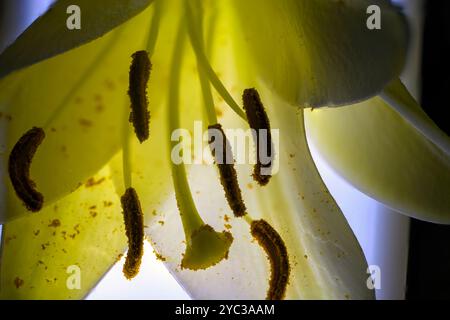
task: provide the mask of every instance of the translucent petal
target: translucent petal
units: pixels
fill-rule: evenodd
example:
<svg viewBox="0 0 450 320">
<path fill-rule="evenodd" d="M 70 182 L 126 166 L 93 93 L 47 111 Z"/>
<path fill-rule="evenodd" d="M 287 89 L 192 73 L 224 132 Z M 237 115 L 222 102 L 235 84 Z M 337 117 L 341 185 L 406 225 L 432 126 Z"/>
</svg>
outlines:
<svg viewBox="0 0 450 320">
<path fill-rule="evenodd" d="M 268 86 L 285 99 L 295 105 L 305 105 L 315 107 L 341 105 L 360 101 L 379 93 L 388 82 L 398 76 L 403 66 L 407 45 L 407 30 L 404 17 L 386 1 L 356 0 L 344 0 L 340 1 L 318 0 L 301 1 L 293 0 L 263 1 L 253 0 L 232 0 L 237 18 L 236 38 L 242 37 L 241 52 L 248 51 L 250 59 L 255 62 L 257 75 L 263 79 Z M 381 30 L 369 30 L 365 23 L 370 16 L 366 9 L 371 5 L 379 5 L 381 12 Z"/>
<path fill-rule="evenodd" d="M 128 89 L 128 73 L 132 52 L 143 48 L 147 32 L 136 34 L 136 27 L 148 27 L 151 18 L 150 9 L 121 27 L 96 41 L 13 74 L 0 81 L 0 112 L 5 115 L 0 119 L 0 125 L 4 131 L 0 166 L 7 191 L 7 201 L 0 201 L 0 222 L 10 220 L 27 212 L 15 195 L 5 171 L 10 151 L 21 135 L 34 126 L 43 127 L 46 132 L 46 137 L 35 156 L 31 168 L 31 176 L 40 192 L 44 195 L 44 205 L 49 204 L 74 190 L 102 167 L 119 149 L 122 143 L 121 130 L 124 117 L 128 117 L 129 106 Z"/>
<path fill-rule="evenodd" d="M 146 8 L 154 0 L 98 0 L 94 1 L 88 0 L 79 0 L 75 2 L 68 0 L 59 0 L 42 16 L 38 19 L 9 47 L 0 55 L 0 78 L 15 70 L 22 68 L 77 47 L 101 36 L 134 16 Z M 67 26 L 66 20 L 72 15 L 67 13 L 68 8 L 75 4 L 80 8 L 81 18 L 81 30 L 70 30 Z"/>
<path fill-rule="evenodd" d="M 286 243 L 292 269 L 286 299 L 368 299 L 373 297 L 373 293 L 366 288 L 367 275 L 366 271 L 367 265 L 361 250 L 348 224 L 318 175 L 306 145 L 303 129 L 302 115 L 293 108 L 272 99 L 269 114 L 273 128 L 280 128 L 280 171 L 273 178 L 267 187 L 261 188 L 251 179 L 252 165 L 237 165 L 240 184 L 248 210 L 254 219 L 264 218 L 278 231 Z M 270 275 L 269 264 L 263 251 L 250 235 L 249 226 L 244 220 L 234 218 L 225 198 L 214 165 L 192 165 L 189 181 L 193 189 L 195 200 L 202 218 L 217 230 L 227 230 L 232 232 L 234 239 L 228 258 L 217 265 L 206 270 L 196 271 L 181 269 L 180 264 L 185 248 L 184 237 L 175 200 L 173 195 L 159 208 L 155 210 L 156 217 L 147 223 L 149 227 L 146 231 L 155 248 L 171 271 L 193 298 L 208 299 L 265 299 Z M 229 128 L 236 128 L 236 117 L 227 115 L 220 120 Z"/>
<path fill-rule="evenodd" d="M 39 215 L 32 215 L 7 223 L 3 227 L 0 282 L 0 299 L 79 299 L 84 297 L 102 277 L 105 272 L 121 255 L 126 247 L 126 240 L 119 198 L 117 196 L 111 178 L 112 173 L 107 165 L 94 176 L 95 180 L 105 179 L 101 184 L 88 187 L 84 186 L 51 206 L 46 207 Z"/>
<path fill-rule="evenodd" d="M 309 136 L 321 155 L 338 173 L 357 188 L 394 209 L 407 215 L 423 220 L 441 223 L 450 223 L 450 158 L 426 139 L 380 98 L 376 97 L 360 104 L 345 107 L 338 109 L 305 110 L 307 127 Z"/>
</svg>

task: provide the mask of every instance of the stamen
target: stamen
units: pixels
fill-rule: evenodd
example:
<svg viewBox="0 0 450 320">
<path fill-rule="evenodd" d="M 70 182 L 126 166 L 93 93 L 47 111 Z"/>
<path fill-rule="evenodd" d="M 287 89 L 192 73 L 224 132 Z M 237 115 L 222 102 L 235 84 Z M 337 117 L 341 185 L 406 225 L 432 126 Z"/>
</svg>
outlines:
<svg viewBox="0 0 450 320">
<path fill-rule="evenodd" d="M 271 177 L 270 173 L 274 156 L 273 151 L 272 140 L 270 128 L 270 123 L 263 104 L 257 91 L 253 88 L 244 90 L 243 97 L 244 110 L 246 112 L 249 125 L 255 132 L 254 136 L 255 140 L 257 157 L 257 162 L 254 168 L 253 179 L 262 186 L 267 185 Z M 269 155 L 270 159 L 269 163 L 262 163 L 261 158 L 263 154 Z M 267 134 L 267 140 L 262 142 L 260 135 L 262 132 L 263 129 Z M 261 148 L 265 148 L 268 150 L 261 150 Z"/>
<path fill-rule="evenodd" d="M 233 212 L 236 217 L 241 217 L 246 215 L 246 207 L 244 203 L 239 185 L 236 171 L 234 165 L 234 161 L 230 144 L 220 124 L 216 124 L 208 127 L 209 139 L 209 143 L 212 148 L 212 153 L 219 170 L 221 183 L 223 187 L 227 201 Z M 213 134 L 217 132 L 221 137 L 219 141 L 214 140 L 218 138 Z M 220 151 L 216 149 L 220 147 Z"/>
<path fill-rule="evenodd" d="M 191 6 L 193 2 L 191 1 L 185 1 L 186 17 L 190 41 L 195 53 L 198 65 L 202 68 L 211 83 L 216 90 L 235 113 L 243 119 L 246 120 L 245 114 L 225 87 L 214 71 L 210 64 L 206 55 L 203 49 L 204 47 L 203 43 L 201 40 L 202 38 L 199 34 L 198 27 L 196 27 L 196 20 L 193 13 Z"/>
<path fill-rule="evenodd" d="M 282 239 L 275 229 L 274 229 L 264 220 L 260 220 L 256 221 L 253 221 L 251 225 L 251 234 L 265 251 L 270 262 L 271 268 L 271 276 L 266 298 L 268 300 L 280 300 L 284 298 L 289 278 L 290 270 L 289 259 L 286 247 Z"/>
<path fill-rule="evenodd" d="M 159 34 L 159 26 L 162 13 L 162 0 L 154 0 L 154 10 L 146 45 L 148 54 L 146 56 L 144 50 L 142 54 L 144 57 L 140 59 L 149 60 L 144 62 L 144 69 L 148 70 L 148 75 L 143 76 L 139 75 L 139 66 L 136 66 L 136 78 L 142 77 L 148 79 L 136 79 L 136 82 L 142 81 L 147 83 L 150 75 L 151 67 L 150 59 L 153 55 Z M 122 134 L 123 140 L 123 150 L 122 155 L 123 169 L 124 183 L 126 189 L 132 186 L 132 162 L 131 158 L 132 150 L 132 146 L 129 139 L 130 135 L 129 122 L 127 121 L 123 126 L 123 130 Z M 141 116 L 140 121 L 134 121 L 133 112 L 133 107 L 128 119 L 132 122 L 134 126 L 142 127 L 145 134 L 143 134 L 142 138 L 149 137 L 149 115 L 148 106 L 143 109 L 139 109 L 140 111 L 137 116 Z M 144 88 L 143 99 L 147 101 L 145 89 L 146 91 L 147 84 Z M 130 80 L 130 88 L 133 87 L 132 81 Z M 141 120 L 145 125 L 140 125 Z M 131 67 L 133 70 L 133 62 Z M 139 91 L 138 87 L 135 91 Z M 130 77 L 131 79 L 131 70 L 130 72 Z M 135 53 L 138 55 L 141 53 Z M 146 64 L 149 67 L 145 67 Z"/>
<path fill-rule="evenodd" d="M 149 135 L 149 126 L 150 114 L 148 109 L 147 86 L 152 65 L 147 52 L 145 51 L 137 51 L 132 56 L 133 60 L 130 68 L 129 79 L 129 89 L 128 93 L 131 101 L 131 107 L 130 120 L 133 124 L 135 131 L 137 137 L 141 143 L 148 139 Z"/>
<path fill-rule="evenodd" d="M 163 0 L 154 0 L 153 7 L 154 5 L 154 10 L 152 19 L 147 40 L 147 42 L 146 46 L 149 57 L 152 57 L 153 55 L 159 34 L 160 23 L 162 14 L 162 10 Z"/>
<path fill-rule="evenodd" d="M 44 129 L 33 127 L 20 138 L 13 148 L 9 157 L 8 169 L 11 182 L 17 195 L 23 202 L 26 208 L 32 212 L 36 212 L 42 209 L 44 199 L 42 194 L 35 189 L 35 183 L 30 178 L 30 168 L 32 160 L 37 149 L 45 137 Z"/>
<path fill-rule="evenodd" d="M 123 210 L 126 233 L 128 240 L 128 251 L 125 263 L 123 268 L 123 272 L 126 278 L 130 280 L 138 274 L 143 254 L 144 236 L 144 231 L 143 214 L 138 196 L 134 188 L 128 188 L 125 193 L 121 198 L 121 202 Z"/>
<path fill-rule="evenodd" d="M 214 102 L 214 100 L 211 89 L 211 85 L 206 73 L 202 67 L 201 68 L 201 63 L 197 57 L 197 64 L 198 74 L 200 82 L 201 88 L 204 104 L 205 115 L 206 115 L 208 121 L 208 125 L 214 124 L 218 122 Z M 204 50 L 204 41 L 202 31 L 198 31 L 200 38 L 199 38 L 201 49 Z M 201 30 L 202 28 L 202 20 L 198 18 L 197 28 Z"/>
<path fill-rule="evenodd" d="M 154 51 L 159 32 L 159 25 L 161 14 L 161 0 L 156 1 L 155 8 L 146 46 L 148 51 L 137 51 L 132 56 L 133 60 L 130 68 L 129 81 L 129 89 L 128 93 L 131 101 L 131 112 L 128 120 L 133 124 L 137 138 L 141 143 L 149 138 L 149 126 L 150 114 L 148 108 L 147 92 L 146 91 L 152 65 L 150 59 Z M 139 199 L 135 190 L 132 186 L 132 175 L 130 133 L 129 123 L 125 122 L 123 128 L 123 151 L 122 158 L 123 164 L 124 184 L 126 189 L 125 193 L 121 198 L 121 202 L 123 210 L 126 233 L 128 240 L 128 251 L 125 263 L 123 267 L 123 272 L 126 278 L 130 280 L 138 274 L 142 259 L 143 254 L 144 234 L 144 219 Z"/>
</svg>

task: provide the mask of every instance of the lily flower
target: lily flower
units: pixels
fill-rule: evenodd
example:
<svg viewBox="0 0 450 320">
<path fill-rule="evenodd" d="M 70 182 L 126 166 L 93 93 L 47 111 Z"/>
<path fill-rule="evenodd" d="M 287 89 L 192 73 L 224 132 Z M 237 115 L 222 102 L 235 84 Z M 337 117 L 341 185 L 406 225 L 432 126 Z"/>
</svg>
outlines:
<svg viewBox="0 0 450 320">
<path fill-rule="evenodd" d="M 322 180 L 311 157 L 305 135 L 305 116 L 315 144 L 330 163 L 356 187 L 404 214 L 445 224 L 449 219 L 449 139 L 435 128 L 397 79 L 402 69 L 407 45 L 406 22 L 400 13 L 386 1 L 376 1 L 381 8 L 382 30 L 366 29 L 366 10 L 372 1 L 225 0 L 221 1 L 179 0 L 75 0 L 82 11 L 82 30 L 68 30 L 66 8 L 75 1 L 59 0 L 0 55 L 0 127 L 2 131 L 0 172 L 3 183 L 0 218 L 3 228 L 1 251 L 0 294 L 1 298 L 50 299 L 83 299 L 125 251 L 138 270 L 142 228 L 158 256 L 193 298 L 373 299 L 374 293 L 367 286 L 367 264 L 354 234 Z M 177 144 L 170 138 L 176 129 L 185 128 L 193 132 L 196 120 L 218 128 L 246 130 L 253 124 L 241 96 L 248 88 L 257 88 L 272 129 L 279 129 L 279 145 L 274 156 L 279 168 L 264 187 L 254 181 L 252 164 L 234 165 L 234 193 L 227 189 L 222 168 L 214 163 L 176 164 L 170 156 Z M 134 134 L 148 111 L 133 102 L 134 93 L 139 98 L 148 97 L 150 117 L 148 138 Z M 34 213 L 24 205 L 19 189 L 37 191 L 42 197 Z M 150 62 L 130 72 L 131 55 L 146 50 Z M 234 216 L 230 200 L 240 192 L 245 208 L 244 217 Z M 40 128 L 46 135 L 40 142 L 26 138 L 31 128 Z M 79 269 L 79 286 L 75 290 L 70 284 L 73 266 Z M 19 174 L 11 174 L 11 162 Z"/>
</svg>

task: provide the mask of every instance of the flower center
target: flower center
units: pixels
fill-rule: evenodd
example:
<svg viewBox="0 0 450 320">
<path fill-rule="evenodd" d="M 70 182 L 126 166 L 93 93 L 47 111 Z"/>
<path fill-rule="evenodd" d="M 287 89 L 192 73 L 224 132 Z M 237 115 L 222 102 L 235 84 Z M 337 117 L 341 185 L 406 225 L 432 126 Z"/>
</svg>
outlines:
<svg viewBox="0 0 450 320">
<path fill-rule="evenodd" d="M 271 275 L 267 295 L 267 299 L 280 299 L 284 297 L 289 278 L 290 268 L 286 246 L 277 231 L 264 220 L 255 220 L 249 215 L 242 195 L 230 145 L 220 123 L 218 122 L 211 90 L 212 85 L 236 115 L 245 120 L 254 131 L 266 130 L 268 139 L 260 139 L 259 134 L 255 135 L 257 162 L 254 169 L 253 178 L 262 186 L 267 185 L 270 179 L 271 168 L 273 159 L 269 120 L 258 93 L 255 89 L 246 89 L 243 94 L 244 111 L 236 102 L 215 73 L 208 60 L 204 47 L 201 13 L 201 2 L 197 0 L 184 1 L 185 14 L 179 23 L 169 74 L 167 125 L 167 142 L 172 150 L 176 143 L 170 139 L 172 132 L 180 128 L 180 118 L 179 101 L 181 72 L 187 35 L 197 60 L 200 81 L 210 137 L 209 142 L 218 168 L 220 179 L 228 204 L 236 217 L 243 217 L 250 227 L 250 232 L 267 254 L 271 267 Z M 121 199 L 128 245 L 128 252 L 123 271 L 126 278 L 130 279 L 136 276 L 139 270 L 143 253 L 144 229 L 144 219 L 138 195 L 132 184 L 130 129 L 129 122 L 132 122 L 137 139 L 142 143 L 149 139 L 150 132 L 149 128 L 150 114 L 148 109 L 147 88 L 152 66 L 151 60 L 157 40 L 162 8 L 162 0 L 154 0 L 155 9 L 145 51 L 139 51 L 133 54 L 129 78 L 129 95 L 131 102 L 131 114 L 124 116 L 123 137 L 123 168 L 125 192 Z M 217 232 L 201 218 L 193 200 L 184 163 L 176 164 L 171 160 L 169 150 L 169 158 L 176 200 L 185 236 L 186 248 L 181 261 L 181 268 L 195 270 L 206 269 L 228 258 L 228 253 L 234 238 L 229 231 Z M 45 136 L 43 129 L 33 128 L 23 135 L 14 147 L 10 155 L 9 168 L 10 178 L 17 195 L 30 211 L 39 211 L 43 205 L 43 196 L 35 190 L 33 181 L 29 178 L 29 170 L 33 156 Z M 93 68 L 89 68 L 47 122 L 45 129 L 60 114 L 77 89 L 92 72 Z M 259 156 L 264 145 L 270 154 L 270 160 L 265 162 Z"/>
<path fill-rule="evenodd" d="M 194 11 L 190 6 L 195 6 L 196 12 L 201 12 L 201 6 L 198 0 L 185 1 L 186 20 L 191 44 L 196 55 L 199 72 L 200 81 L 204 99 L 204 104 L 209 123 L 210 145 L 212 141 L 211 130 L 218 132 L 214 138 L 220 140 L 221 147 L 211 149 L 219 170 L 220 178 L 229 205 L 236 217 L 244 217 L 245 221 L 250 224 L 251 233 L 267 254 L 271 267 L 271 276 L 267 293 L 267 299 L 281 299 L 285 296 L 290 270 L 288 254 L 285 244 L 278 232 L 264 220 L 254 220 L 247 214 L 245 204 L 241 194 L 237 174 L 234 167 L 232 151 L 221 125 L 217 121 L 210 85 L 211 83 L 233 111 L 244 120 L 248 121 L 249 125 L 254 132 L 259 132 L 255 136 L 255 143 L 257 147 L 257 162 L 255 166 L 253 177 L 261 186 L 267 185 L 270 179 L 270 175 L 273 158 L 269 119 L 256 89 L 246 89 L 243 94 L 243 99 L 245 114 L 226 89 L 213 70 L 204 51 L 204 45 L 201 18 L 194 17 Z M 269 161 L 263 162 L 260 156 L 262 148 L 266 148 L 270 157 Z M 259 130 L 265 130 L 268 139 L 261 139 Z M 216 153 L 218 148 L 221 154 Z"/>
<path fill-rule="evenodd" d="M 192 195 L 187 178 L 186 170 L 184 164 L 175 164 L 170 159 L 171 163 L 172 177 L 174 185 L 177 203 L 182 222 L 186 240 L 186 250 L 181 263 L 182 268 L 193 269 L 191 270 L 205 269 L 216 264 L 228 256 L 228 251 L 233 239 L 230 233 L 225 231 L 221 233 L 214 231 L 212 227 L 204 223 L 197 210 L 193 200 Z M 171 65 L 168 103 L 169 107 L 168 114 L 168 132 L 167 136 L 172 148 L 175 146 L 175 142 L 170 140 L 171 132 L 179 128 L 180 124 L 179 117 L 179 98 L 180 80 L 185 40 L 186 36 L 183 23 L 181 22 L 179 27 Z"/>
</svg>

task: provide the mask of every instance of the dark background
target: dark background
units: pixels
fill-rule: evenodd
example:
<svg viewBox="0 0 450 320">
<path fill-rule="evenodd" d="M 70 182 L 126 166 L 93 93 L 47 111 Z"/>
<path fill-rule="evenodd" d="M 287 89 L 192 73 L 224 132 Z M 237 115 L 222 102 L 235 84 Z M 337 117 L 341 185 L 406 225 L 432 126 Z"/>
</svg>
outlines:
<svg viewBox="0 0 450 320">
<path fill-rule="evenodd" d="M 450 118 L 448 110 L 450 106 L 450 0 L 426 0 L 424 6 L 425 14 L 424 48 L 422 66 L 422 107 L 439 126 L 450 135 Z M 412 219 L 411 224 L 410 242 L 406 299 L 450 299 L 450 226 L 438 225 L 419 221 Z"/>
</svg>

